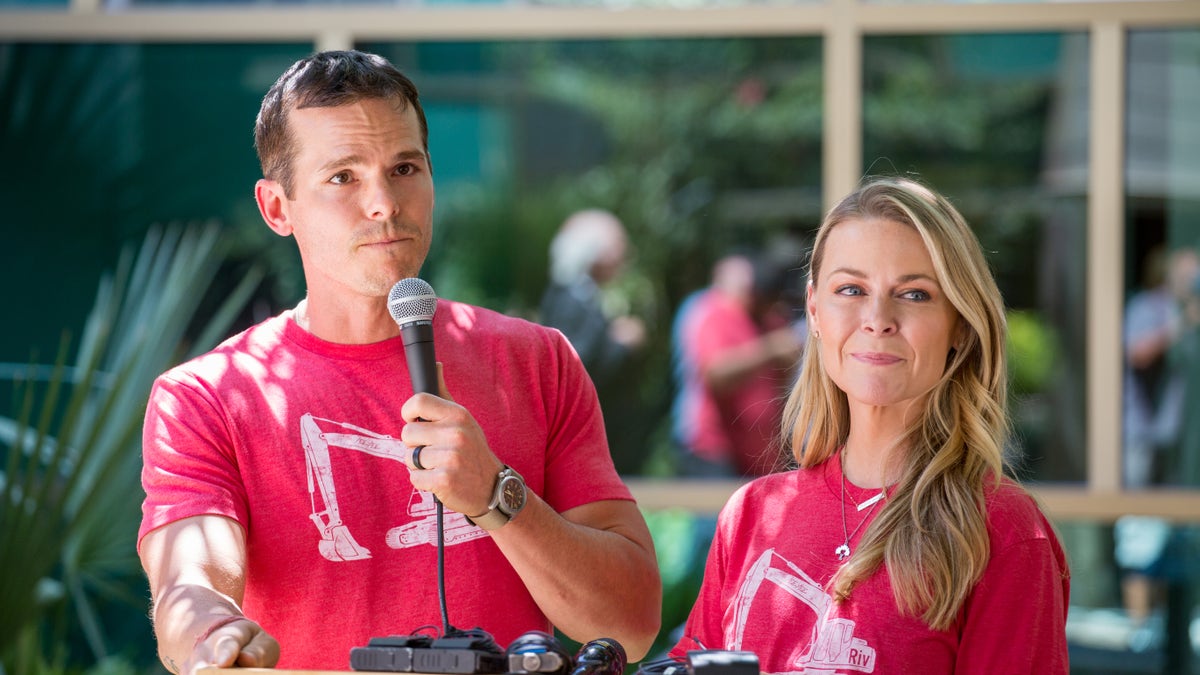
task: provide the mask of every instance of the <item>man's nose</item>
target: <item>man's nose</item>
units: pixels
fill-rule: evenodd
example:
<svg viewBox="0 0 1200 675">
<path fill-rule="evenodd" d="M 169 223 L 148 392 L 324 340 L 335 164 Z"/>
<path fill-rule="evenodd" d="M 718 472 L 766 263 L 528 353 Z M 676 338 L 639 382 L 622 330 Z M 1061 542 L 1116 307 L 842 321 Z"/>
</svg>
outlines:
<svg viewBox="0 0 1200 675">
<path fill-rule="evenodd" d="M 400 199 L 398 193 L 398 188 L 389 181 L 383 178 L 379 178 L 370 182 L 367 189 L 365 209 L 370 219 L 377 220 L 384 220 L 392 217 L 399 211 Z"/>
</svg>

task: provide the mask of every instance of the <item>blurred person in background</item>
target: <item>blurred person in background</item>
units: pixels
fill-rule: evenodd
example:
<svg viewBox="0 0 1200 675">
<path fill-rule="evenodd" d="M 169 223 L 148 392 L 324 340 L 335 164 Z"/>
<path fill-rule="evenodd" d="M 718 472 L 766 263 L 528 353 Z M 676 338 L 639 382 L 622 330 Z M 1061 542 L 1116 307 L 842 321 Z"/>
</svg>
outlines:
<svg viewBox="0 0 1200 675">
<path fill-rule="evenodd" d="M 1196 330 L 1200 322 L 1200 256 L 1189 247 L 1169 251 L 1160 247 L 1147 254 L 1142 286 L 1127 302 L 1124 324 L 1125 367 L 1123 413 L 1123 462 L 1125 486 L 1140 489 L 1166 482 L 1167 461 L 1180 455 L 1189 385 L 1189 364 L 1196 360 Z M 1162 605 L 1165 585 L 1181 563 L 1172 552 L 1174 532 L 1170 524 L 1161 518 L 1129 515 L 1118 518 L 1114 526 L 1115 560 L 1122 573 L 1121 584 L 1122 600 L 1131 625 L 1130 648 L 1141 652 L 1154 646 L 1162 632 L 1149 624 L 1155 608 Z"/>
<path fill-rule="evenodd" d="M 577 352 L 595 387 L 603 414 L 611 458 L 620 474 L 638 474 L 647 459 L 644 424 L 647 418 L 647 405 L 638 387 L 640 368 L 647 361 L 647 329 L 644 320 L 630 309 L 637 280 L 627 269 L 633 252 L 625 226 L 614 213 L 592 207 L 574 212 L 563 221 L 549 245 L 549 280 L 541 299 L 537 320 L 544 325 L 559 329 Z"/>
<path fill-rule="evenodd" d="M 1162 470 L 1168 449 L 1178 444 L 1184 417 L 1187 382 L 1187 363 L 1195 356 L 1189 352 L 1194 346 L 1185 338 L 1195 331 L 1200 319 L 1197 315 L 1197 282 L 1200 278 L 1200 258 L 1193 249 L 1180 249 L 1169 252 L 1157 248 L 1147 256 L 1144 287 L 1130 298 L 1125 312 L 1124 463 L 1125 479 L 1127 487 L 1138 488 L 1162 481 Z"/>
<path fill-rule="evenodd" d="M 646 339 L 646 330 L 642 319 L 623 312 L 611 313 L 604 303 L 603 288 L 617 279 L 625 267 L 629 253 L 629 243 L 624 226 L 614 214 L 600 209 L 587 209 L 572 214 L 561 224 L 549 247 L 550 280 L 541 300 L 539 311 L 540 323 L 561 330 L 578 353 L 585 367 L 598 387 L 602 388 L 612 379 L 633 353 L 642 348 Z"/>
<path fill-rule="evenodd" d="M 678 389 L 673 409 L 673 432 L 680 476 L 731 477 L 758 476 L 782 469 L 787 461 L 777 438 L 783 399 L 802 348 L 803 324 L 792 324 L 788 304 L 786 266 L 759 256 L 738 253 L 725 256 L 714 263 L 710 285 L 686 298 L 678 310 L 672 334 Z"/>
</svg>

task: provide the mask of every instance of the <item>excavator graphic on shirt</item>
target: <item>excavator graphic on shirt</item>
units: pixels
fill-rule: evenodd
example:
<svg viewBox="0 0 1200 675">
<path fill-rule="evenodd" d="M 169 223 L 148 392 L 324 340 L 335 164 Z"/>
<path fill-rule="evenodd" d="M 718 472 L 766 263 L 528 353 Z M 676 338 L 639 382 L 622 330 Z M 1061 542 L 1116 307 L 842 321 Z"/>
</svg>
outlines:
<svg viewBox="0 0 1200 675">
<path fill-rule="evenodd" d="M 307 412 L 300 419 L 300 433 L 305 455 L 308 477 L 308 488 L 313 506 L 311 517 L 321 537 L 318 546 L 321 555 L 328 560 L 338 562 L 371 558 L 370 551 L 356 541 L 349 528 L 341 519 L 330 456 L 330 448 L 348 449 L 403 463 L 411 451 L 401 440 L 351 424 L 317 417 Z M 437 546 L 436 504 L 432 494 L 413 489 L 407 513 L 416 520 L 389 529 L 385 539 L 388 546 L 395 549 L 415 547 L 424 544 Z M 486 532 L 469 522 L 463 514 L 446 509 L 443 514 L 444 544 L 451 545 L 486 536 Z M 317 490 L 325 509 L 318 510 Z"/>
<path fill-rule="evenodd" d="M 799 670 L 791 671 L 786 675 L 834 675 L 847 671 L 870 673 L 875 671 L 876 651 L 863 640 L 854 636 L 855 621 L 848 619 L 829 616 L 835 601 L 821 586 L 801 569 L 775 552 L 773 548 L 763 552 L 748 572 L 734 601 L 734 622 L 725 635 L 725 643 L 733 650 L 741 650 L 748 620 L 753 602 L 764 582 L 775 585 L 811 609 L 817 617 L 808 646 L 794 661 Z M 776 561 L 783 564 L 776 567 Z"/>
</svg>

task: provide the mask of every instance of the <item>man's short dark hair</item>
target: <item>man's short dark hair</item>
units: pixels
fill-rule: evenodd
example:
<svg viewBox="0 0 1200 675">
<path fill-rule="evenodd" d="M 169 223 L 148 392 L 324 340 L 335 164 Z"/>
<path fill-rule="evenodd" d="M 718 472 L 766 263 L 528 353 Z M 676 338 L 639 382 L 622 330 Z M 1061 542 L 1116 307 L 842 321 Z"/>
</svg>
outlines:
<svg viewBox="0 0 1200 675">
<path fill-rule="evenodd" d="M 264 97 L 255 125 L 255 144 L 264 177 L 279 182 L 290 199 L 294 185 L 293 162 L 297 153 L 296 141 L 288 125 L 288 115 L 292 109 L 341 106 L 371 99 L 397 100 L 401 110 L 412 105 L 419 121 L 423 149 L 428 153 L 428 127 L 415 84 L 383 57 L 358 51 L 322 51 L 298 61 L 282 74 Z"/>
</svg>

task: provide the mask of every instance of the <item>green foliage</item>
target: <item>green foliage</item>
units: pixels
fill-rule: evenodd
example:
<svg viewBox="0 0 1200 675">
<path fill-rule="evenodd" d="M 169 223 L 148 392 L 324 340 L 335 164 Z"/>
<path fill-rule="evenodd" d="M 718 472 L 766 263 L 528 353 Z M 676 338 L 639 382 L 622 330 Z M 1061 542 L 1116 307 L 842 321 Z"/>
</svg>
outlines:
<svg viewBox="0 0 1200 675">
<path fill-rule="evenodd" d="M 715 517 L 698 515 L 682 508 L 643 512 L 654 541 L 663 587 L 662 625 L 659 635 L 650 651 L 651 658 L 673 647 L 672 632 L 685 622 L 697 597 L 704 573 L 705 565 L 715 527 Z"/>
<path fill-rule="evenodd" d="M 146 622 L 146 598 L 132 580 L 142 578 L 134 542 L 140 518 L 140 431 L 147 397 L 154 377 L 182 359 L 208 348 L 224 335 L 262 277 L 256 270 L 246 274 L 195 336 L 188 332 L 190 322 L 222 264 L 219 227 L 211 225 L 150 230 L 138 253 L 126 247 L 113 274 L 103 276 L 72 365 L 68 366 L 68 339 L 64 337 L 56 364 L 44 384 L 29 378 L 15 382 L 19 406 L 14 418 L 0 418 L 0 451 L 6 456 L 0 490 L 0 604 L 0 666 L 9 673 L 78 671 L 81 663 L 99 662 L 103 672 L 119 672 L 123 661 L 115 658 L 109 632 L 123 628 L 104 619 L 113 610 Z M 87 647 L 87 657 L 70 653 L 69 642 L 79 634 Z"/>
<path fill-rule="evenodd" d="M 1015 395 L 1021 395 L 1045 392 L 1055 372 L 1055 365 L 1061 359 L 1056 352 L 1056 341 L 1052 332 L 1036 312 L 1028 311 L 1010 311 L 1007 316 L 1008 328 L 1008 359 L 1012 390 Z"/>
<path fill-rule="evenodd" d="M 748 243 L 765 226 L 786 227 L 807 216 L 815 220 L 819 210 L 750 222 L 726 201 L 740 191 L 766 188 L 816 186 L 821 113 L 820 62 L 813 44 L 802 41 L 707 40 L 703 41 L 633 41 L 586 48 L 558 46 L 536 61 L 529 77 L 534 94 L 578 110 L 601 128 L 610 150 L 605 162 L 577 176 L 568 176 L 555 187 L 576 204 L 601 204 L 624 217 L 639 251 L 639 265 L 652 270 L 670 269 L 673 263 L 696 264 L 690 286 L 702 285 L 707 278 L 707 263 L 732 245 Z"/>
</svg>

